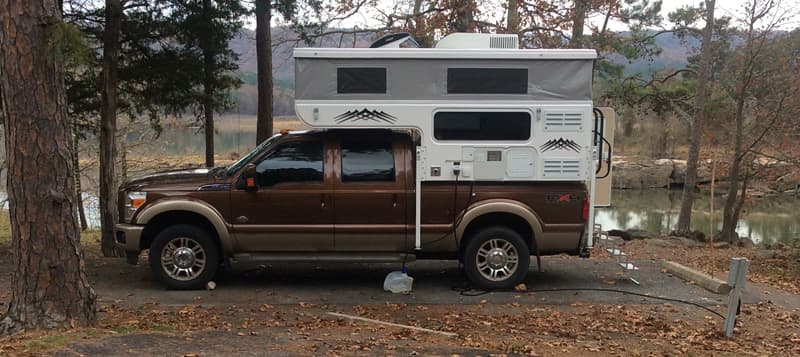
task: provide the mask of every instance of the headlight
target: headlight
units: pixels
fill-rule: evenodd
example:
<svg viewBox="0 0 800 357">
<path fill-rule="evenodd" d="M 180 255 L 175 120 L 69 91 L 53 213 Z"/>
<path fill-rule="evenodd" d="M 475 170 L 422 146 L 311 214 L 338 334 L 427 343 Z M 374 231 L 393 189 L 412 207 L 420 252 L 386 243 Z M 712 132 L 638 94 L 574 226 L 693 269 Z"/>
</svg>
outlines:
<svg viewBox="0 0 800 357">
<path fill-rule="evenodd" d="M 125 196 L 125 205 L 124 216 L 123 218 L 125 222 L 129 222 L 138 208 L 144 204 L 146 200 L 146 192 L 128 192 Z"/>
</svg>

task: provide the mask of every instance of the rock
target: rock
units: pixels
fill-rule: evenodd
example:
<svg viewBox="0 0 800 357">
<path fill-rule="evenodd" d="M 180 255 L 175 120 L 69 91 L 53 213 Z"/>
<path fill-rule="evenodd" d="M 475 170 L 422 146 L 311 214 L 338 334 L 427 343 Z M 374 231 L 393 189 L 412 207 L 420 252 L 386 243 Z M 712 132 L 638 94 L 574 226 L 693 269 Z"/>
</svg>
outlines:
<svg viewBox="0 0 800 357">
<path fill-rule="evenodd" d="M 685 237 L 693 240 L 699 242 L 707 242 L 707 238 L 705 234 L 703 232 L 695 230 L 696 231 L 691 231 L 687 233 L 684 233 L 676 231 L 672 231 L 669 235 L 672 237 Z"/>
<path fill-rule="evenodd" d="M 628 241 L 632 240 L 632 236 L 627 232 L 626 231 L 613 229 L 608 231 L 607 232 L 609 236 L 614 236 L 619 237 L 626 241 Z"/>
<path fill-rule="evenodd" d="M 730 243 L 726 242 L 715 242 L 717 243 L 713 243 L 713 247 L 719 249 L 726 249 L 730 247 Z"/>
<path fill-rule="evenodd" d="M 754 248 L 755 246 L 754 242 L 751 239 L 747 238 L 740 238 L 738 242 L 737 243 L 738 246 L 741 247 L 745 248 L 750 249 Z"/>
<path fill-rule="evenodd" d="M 626 241 L 629 241 L 635 239 L 649 239 L 657 237 L 657 234 L 641 229 L 634 228 L 627 230 L 622 230 L 614 229 L 607 231 L 609 236 L 614 236 L 619 237 Z"/>
<path fill-rule="evenodd" d="M 632 163 L 621 161 L 616 161 L 613 163 L 614 167 L 614 177 L 613 184 L 614 188 L 626 188 L 630 189 L 653 188 L 659 188 L 668 187 L 671 181 L 670 176 L 673 171 L 673 166 L 670 160 L 657 160 L 655 161 L 645 160 L 637 163 Z"/>
<path fill-rule="evenodd" d="M 206 289 L 209 290 L 215 290 L 216 287 L 216 283 L 213 281 L 209 281 L 206 285 Z"/>
<path fill-rule="evenodd" d="M 684 185 L 686 173 L 686 161 L 675 159 L 655 159 L 618 157 L 613 163 L 614 169 L 614 188 L 630 189 L 653 188 L 659 188 Z M 711 172 L 710 163 L 699 163 L 697 171 L 697 183 L 710 182 Z"/>
<path fill-rule="evenodd" d="M 645 230 L 639 229 L 633 228 L 635 229 L 631 229 L 627 230 L 627 232 L 631 237 L 633 239 L 648 239 L 655 238 L 656 234 L 653 233 Z"/>
<path fill-rule="evenodd" d="M 646 240 L 648 244 L 652 244 L 659 247 L 663 247 L 667 248 L 672 247 L 679 247 L 681 246 L 694 248 L 695 247 L 701 247 L 704 245 L 702 244 L 687 238 L 683 237 L 673 237 L 672 236 L 665 238 L 658 238 Z"/>
</svg>

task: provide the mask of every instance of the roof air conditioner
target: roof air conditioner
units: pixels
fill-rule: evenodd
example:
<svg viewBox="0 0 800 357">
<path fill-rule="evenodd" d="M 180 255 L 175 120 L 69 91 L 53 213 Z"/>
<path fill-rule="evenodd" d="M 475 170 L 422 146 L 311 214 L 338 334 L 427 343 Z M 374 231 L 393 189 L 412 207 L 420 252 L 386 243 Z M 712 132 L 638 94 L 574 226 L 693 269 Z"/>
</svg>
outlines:
<svg viewBox="0 0 800 357">
<path fill-rule="evenodd" d="M 454 33 L 445 37 L 437 43 L 436 48 L 453 49 L 519 49 L 519 40 L 517 35 L 513 34 L 492 34 L 470 33 Z"/>
</svg>

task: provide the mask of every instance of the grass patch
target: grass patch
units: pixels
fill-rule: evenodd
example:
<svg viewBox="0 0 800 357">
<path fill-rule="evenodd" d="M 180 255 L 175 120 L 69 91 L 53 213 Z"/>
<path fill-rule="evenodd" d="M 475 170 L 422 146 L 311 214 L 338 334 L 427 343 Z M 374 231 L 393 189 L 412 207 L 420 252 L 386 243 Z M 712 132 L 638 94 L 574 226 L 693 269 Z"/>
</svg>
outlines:
<svg viewBox="0 0 800 357">
<path fill-rule="evenodd" d="M 75 336 L 71 335 L 48 335 L 34 340 L 28 341 L 27 346 L 32 352 L 36 352 L 49 350 L 63 347 L 70 343 L 71 341 L 75 340 Z"/>
<path fill-rule="evenodd" d="M 141 329 L 135 326 L 131 326 L 119 325 L 115 327 L 112 330 L 120 334 L 126 334 L 140 331 Z"/>
</svg>

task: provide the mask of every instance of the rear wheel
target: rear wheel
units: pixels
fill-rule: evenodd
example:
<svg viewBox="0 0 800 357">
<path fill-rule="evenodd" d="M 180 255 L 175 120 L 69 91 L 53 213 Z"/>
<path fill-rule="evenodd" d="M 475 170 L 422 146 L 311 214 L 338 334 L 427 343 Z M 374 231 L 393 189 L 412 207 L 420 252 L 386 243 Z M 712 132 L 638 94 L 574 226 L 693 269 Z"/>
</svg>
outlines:
<svg viewBox="0 0 800 357">
<path fill-rule="evenodd" d="M 156 278 L 164 283 L 169 289 L 186 290 L 203 288 L 213 277 L 219 265 L 219 249 L 208 232 L 196 226 L 183 224 L 168 227 L 161 231 L 155 238 L 150 246 L 149 260 L 152 271 Z"/>
<path fill-rule="evenodd" d="M 519 234 L 513 230 L 505 227 L 490 227 L 477 232 L 469 241 L 465 249 L 463 257 L 465 272 L 471 283 L 477 287 L 485 289 L 509 289 L 521 282 L 528 273 L 530 262 L 530 256 L 527 244 Z"/>
</svg>

